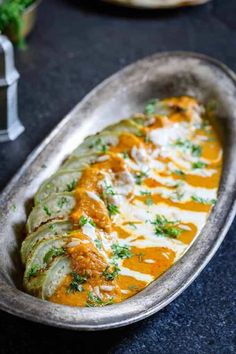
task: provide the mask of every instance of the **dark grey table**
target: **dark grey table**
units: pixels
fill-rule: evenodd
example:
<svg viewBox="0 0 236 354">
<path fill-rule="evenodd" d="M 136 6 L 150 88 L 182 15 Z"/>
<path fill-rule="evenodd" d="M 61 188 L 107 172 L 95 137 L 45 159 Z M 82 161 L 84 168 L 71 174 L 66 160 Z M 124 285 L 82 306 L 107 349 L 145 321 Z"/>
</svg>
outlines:
<svg viewBox="0 0 236 354">
<path fill-rule="evenodd" d="M 135 12 L 101 5 L 92 1 L 47 0 L 42 3 L 36 28 L 28 42 L 28 49 L 24 51 L 16 51 L 16 62 L 21 75 L 19 91 L 19 105 L 21 119 L 26 127 L 25 133 L 15 142 L 0 145 L 0 185 L 2 189 L 22 164 L 28 155 L 76 103 L 99 82 L 114 72 L 135 60 L 159 51 L 174 50 L 185 50 L 201 52 L 218 58 L 236 71 L 236 0 L 215 0 L 207 5 L 196 8 L 161 12 Z M 5 313 L 0 312 L 0 353 L 54 353 L 59 351 L 63 353 L 140 353 L 193 354 L 198 353 L 227 354 L 236 352 L 236 309 L 235 302 L 236 298 L 235 275 L 236 259 L 235 222 L 217 254 L 195 282 L 175 301 L 159 313 L 137 324 L 121 329 L 97 333 L 80 333 L 46 327 L 38 324 L 28 322 Z"/>
</svg>

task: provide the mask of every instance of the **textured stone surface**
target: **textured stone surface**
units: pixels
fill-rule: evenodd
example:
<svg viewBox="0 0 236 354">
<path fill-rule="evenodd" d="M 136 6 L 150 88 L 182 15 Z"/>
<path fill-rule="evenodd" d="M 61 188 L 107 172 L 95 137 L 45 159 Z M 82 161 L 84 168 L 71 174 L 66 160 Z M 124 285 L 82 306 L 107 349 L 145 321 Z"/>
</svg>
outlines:
<svg viewBox="0 0 236 354">
<path fill-rule="evenodd" d="M 4 186 L 22 164 L 27 156 L 42 140 L 69 110 L 93 87 L 109 75 L 135 60 L 158 51 L 175 50 L 187 50 L 201 52 L 216 57 L 236 71 L 236 26 L 235 17 L 236 5 L 235 0 L 216 0 L 202 7 L 191 9 L 150 13 L 135 12 L 97 5 L 95 2 L 79 1 L 50 0 L 42 4 L 37 26 L 29 41 L 27 51 L 16 53 L 16 65 L 21 74 L 19 93 L 21 119 L 27 130 L 16 142 L 0 144 L 0 187 Z M 236 290 L 235 285 L 235 230 L 235 223 L 215 257 L 196 281 L 176 300 L 164 310 L 148 319 L 126 328 L 100 333 L 76 333 L 42 326 L 22 320 L 1 312 L 0 321 L 0 353 L 28 353 L 46 351 L 53 354 L 59 347 L 64 353 L 77 352 L 87 353 L 98 352 L 99 347 L 103 353 L 188 353 L 232 353 L 236 352 L 235 313 Z"/>
</svg>

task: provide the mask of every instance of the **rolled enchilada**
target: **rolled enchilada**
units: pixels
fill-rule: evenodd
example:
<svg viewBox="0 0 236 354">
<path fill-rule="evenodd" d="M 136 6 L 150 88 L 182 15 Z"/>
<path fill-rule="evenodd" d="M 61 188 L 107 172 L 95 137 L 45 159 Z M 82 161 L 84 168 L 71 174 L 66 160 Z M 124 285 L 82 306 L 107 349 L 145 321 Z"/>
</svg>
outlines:
<svg viewBox="0 0 236 354">
<path fill-rule="evenodd" d="M 74 151 L 57 172 L 41 185 L 35 197 L 35 205 L 27 220 L 27 235 L 21 247 L 21 255 L 25 270 L 23 282 L 25 290 L 31 294 L 56 303 L 74 306 L 104 306 L 123 301 L 143 289 L 167 270 L 183 255 L 201 231 L 216 200 L 221 173 L 223 153 L 217 127 L 214 123 L 212 105 L 204 107 L 195 98 L 183 96 L 160 100 L 154 99 L 147 104 L 145 111 L 119 123 L 109 127 L 100 133 L 89 137 Z"/>
</svg>

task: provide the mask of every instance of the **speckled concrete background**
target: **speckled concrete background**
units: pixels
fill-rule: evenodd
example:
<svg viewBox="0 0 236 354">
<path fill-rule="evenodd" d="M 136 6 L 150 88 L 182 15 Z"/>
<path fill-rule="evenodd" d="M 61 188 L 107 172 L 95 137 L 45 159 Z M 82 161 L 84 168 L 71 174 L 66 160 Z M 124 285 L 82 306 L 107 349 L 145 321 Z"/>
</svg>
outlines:
<svg viewBox="0 0 236 354">
<path fill-rule="evenodd" d="M 105 6 L 100 6 L 94 1 L 45 0 L 41 6 L 38 24 L 28 43 L 28 51 L 16 52 L 16 63 L 21 75 L 19 93 L 21 118 L 27 130 L 17 141 L 0 145 L 0 185 L 2 189 L 24 161 L 26 157 L 42 140 L 69 110 L 91 89 L 102 80 L 119 69 L 135 60 L 158 51 L 177 50 L 187 50 L 205 53 L 222 61 L 236 71 L 236 0 L 216 0 L 204 6 L 190 9 L 150 13 L 136 12 Z M 121 329 L 98 333 L 78 333 L 46 327 L 22 320 L 1 312 L 0 317 L 0 353 L 56 353 L 59 349 L 64 353 L 146 353 L 187 354 L 198 353 L 227 354 L 236 352 L 236 305 L 235 269 L 236 263 L 236 223 L 234 223 L 218 253 L 196 281 L 176 300 L 164 310 L 148 319 L 137 324 Z"/>
</svg>

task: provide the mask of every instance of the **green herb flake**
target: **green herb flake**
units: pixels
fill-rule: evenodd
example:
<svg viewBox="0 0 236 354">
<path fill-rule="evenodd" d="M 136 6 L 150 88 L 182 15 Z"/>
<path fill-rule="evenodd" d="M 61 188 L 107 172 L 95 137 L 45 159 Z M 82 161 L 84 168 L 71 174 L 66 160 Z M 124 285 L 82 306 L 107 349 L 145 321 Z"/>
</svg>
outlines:
<svg viewBox="0 0 236 354">
<path fill-rule="evenodd" d="M 156 105 L 158 101 L 157 99 L 153 99 L 149 101 L 145 108 L 144 113 L 148 115 L 152 115 L 155 114 Z"/>
<path fill-rule="evenodd" d="M 62 197 L 59 199 L 57 204 L 60 209 L 62 209 L 64 205 L 68 204 L 68 199 L 67 198 L 63 196 L 64 197 Z"/>
<path fill-rule="evenodd" d="M 113 297 L 110 297 L 107 301 L 103 301 L 100 297 L 96 295 L 91 292 L 88 292 L 88 295 L 86 305 L 88 307 L 100 307 L 109 305 L 113 304 Z"/>
<path fill-rule="evenodd" d="M 111 248 L 112 248 L 113 254 L 113 258 L 116 259 L 125 259 L 130 258 L 134 255 L 131 252 L 129 247 L 125 245 L 123 245 L 123 246 L 117 243 L 118 244 L 113 244 Z"/>
<path fill-rule="evenodd" d="M 118 277 L 120 270 L 120 269 L 116 264 L 111 267 L 108 266 L 103 272 L 102 274 L 107 281 L 112 281 L 116 278 Z"/>
<path fill-rule="evenodd" d="M 146 196 L 144 195 L 150 196 L 151 194 L 151 192 L 143 190 L 144 191 L 140 191 L 140 195 Z"/>
<path fill-rule="evenodd" d="M 173 170 L 173 173 L 183 178 L 184 176 L 185 178 L 185 174 L 182 170 L 176 169 L 177 170 Z"/>
<path fill-rule="evenodd" d="M 128 225 L 135 230 L 137 229 L 137 225 L 133 222 L 129 222 Z"/>
<path fill-rule="evenodd" d="M 90 218 L 83 215 L 82 215 L 79 220 L 79 226 L 82 227 L 87 224 L 88 224 L 88 223 L 94 227 L 96 227 L 96 225 L 94 221 Z"/>
<path fill-rule="evenodd" d="M 119 214 L 119 209 L 116 205 L 112 204 L 108 204 L 107 207 L 109 214 L 110 217 L 113 215 Z"/>
<path fill-rule="evenodd" d="M 199 145 L 197 145 L 193 144 L 191 150 L 193 156 L 196 157 L 200 157 L 202 153 L 202 147 Z"/>
<path fill-rule="evenodd" d="M 144 132 L 140 130 L 138 131 L 134 134 L 138 137 L 144 137 L 145 139 L 146 135 L 145 132 Z"/>
<path fill-rule="evenodd" d="M 128 151 L 125 151 L 121 153 L 121 154 L 124 159 L 128 159 L 129 158 L 129 154 Z"/>
<path fill-rule="evenodd" d="M 30 279 L 32 277 L 36 276 L 40 270 L 40 266 L 36 264 L 32 265 L 27 274 L 27 278 Z"/>
<path fill-rule="evenodd" d="M 101 148 L 101 152 L 106 153 L 108 150 L 108 145 L 102 145 Z"/>
<path fill-rule="evenodd" d="M 148 173 L 144 171 L 139 171 L 141 172 L 136 172 L 134 176 L 135 180 L 135 182 L 137 185 L 141 185 L 142 184 L 145 177 L 148 177 Z"/>
<path fill-rule="evenodd" d="M 46 214 L 46 215 L 50 217 L 52 215 L 50 210 L 49 210 L 48 206 L 45 205 L 44 204 L 43 209 Z"/>
<path fill-rule="evenodd" d="M 154 226 L 155 234 L 158 236 L 163 236 L 172 238 L 176 238 L 180 235 L 182 231 L 178 226 L 178 222 L 168 220 L 165 216 L 157 214 L 155 219 L 152 223 Z"/>
<path fill-rule="evenodd" d="M 215 205 L 216 203 L 216 199 L 207 199 L 194 195 L 190 198 L 193 200 L 193 201 L 201 204 L 210 205 Z"/>
<path fill-rule="evenodd" d="M 102 243 L 99 239 L 95 239 L 94 241 L 97 248 L 100 250 L 102 249 Z"/>
<path fill-rule="evenodd" d="M 81 275 L 75 272 L 71 272 L 72 280 L 67 290 L 68 293 L 80 292 L 84 291 L 84 289 L 82 285 L 83 284 L 88 280 L 88 276 L 87 274 Z"/>
<path fill-rule="evenodd" d="M 43 259 L 44 263 L 48 264 L 52 259 L 53 258 L 59 256 L 64 255 L 66 252 L 65 248 L 61 247 L 60 248 L 52 247 L 45 255 Z"/>
<path fill-rule="evenodd" d="M 87 225 L 88 219 L 88 218 L 82 215 L 79 220 L 79 226 L 83 227 L 86 223 Z"/>
<path fill-rule="evenodd" d="M 151 141 L 150 137 L 147 135 L 146 135 L 144 139 L 145 144 L 146 143 L 150 143 Z"/>
<path fill-rule="evenodd" d="M 89 148 L 92 148 L 97 147 L 97 148 L 100 152 L 105 153 L 108 151 L 108 145 L 103 143 L 102 139 L 100 138 L 98 138 L 94 143 L 89 146 Z"/>
<path fill-rule="evenodd" d="M 185 194 L 184 192 L 176 191 L 171 195 L 171 199 L 174 200 L 181 201 L 183 198 Z"/>
<path fill-rule="evenodd" d="M 201 169 L 206 167 L 207 165 L 207 164 L 201 161 L 197 161 L 197 162 L 192 163 L 192 168 L 195 169 Z"/>
<path fill-rule="evenodd" d="M 149 197 L 146 198 L 145 203 L 147 206 L 150 206 L 154 204 L 153 198 L 149 196 Z"/>
<path fill-rule="evenodd" d="M 74 190 L 76 186 L 77 183 L 75 179 L 74 178 L 71 182 L 66 185 L 66 191 L 70 192 Z"/>
<path fill-rule="evenodd" d="M 114 192 L 113 186 L 105 181 L 104 186 L 104 193 L 106 196 L 110 195 L 114 195 L 112 196 L 116 195 L 115 190 Z"/>
<path fill-rule="evenodd" d="M 174 146 L 176 146 L 182 149 L 183 151 L 188 152 L 193 156 L 196 157 L 200 157 L 202 153 L 202 147 L 199 145 L 193 143 L 189 140 L 187 140 L 177 139 L 174 144 Z"/>
</svg>

